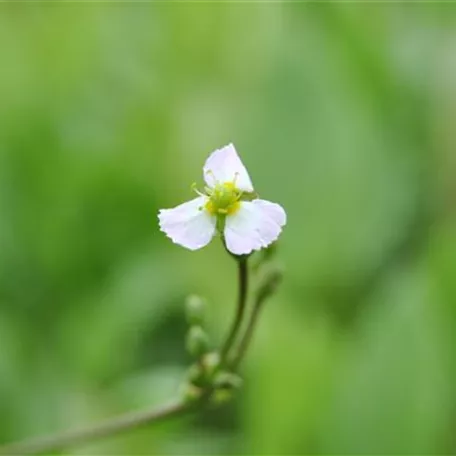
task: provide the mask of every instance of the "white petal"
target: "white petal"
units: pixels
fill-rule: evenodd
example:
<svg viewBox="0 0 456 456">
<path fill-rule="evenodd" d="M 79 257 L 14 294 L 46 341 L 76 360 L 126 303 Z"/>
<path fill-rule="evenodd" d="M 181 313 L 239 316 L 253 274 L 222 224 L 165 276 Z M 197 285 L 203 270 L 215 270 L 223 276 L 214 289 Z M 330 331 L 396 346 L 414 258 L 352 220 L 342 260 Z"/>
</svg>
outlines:
<svg viewBox="0 0 456 456">
<path fill-rule="evenodd" d="M 237 153 L 233 144 L 230 144 L 222 148 L 213 152 L 207 160 L 204 169 L 204 178 L 208 186 L 212 188 L 218 183 L 233 182 L 236 178 L 236 187 L 241 190 L 247 192 L 252 192 L 254 191 L 252 183 L 248 173 L 239 156 Z"/>
<path fill-rule="evenodd" d="M 253 251 L 266 247 L 278 239 L 283 227 L 286 223 L 286 214 L 284 210 L 280 205 L 259 199 L 252 202 L 242 202 L 239 211 L 235 214 L 226 218 L 225 233 L 225 239 L 228 250 L 236 255 L 240 255 L 249 254 Z"/>
<path fill-rule="evenodd" d="M 214 235 L 216 230 L 216 217 L 211 216 L 206 210 L 201 210 L 207 201 L 207 197 L 200 197 L 183 204 L 173 209 L 164 209 L 159 212 L 160 229 L 175 243 L 192 250 L 196 250 L 205 246 L 210 242 Z"/>
<path fill-rule="evenodd" d="M 260 207 L 264 213 L 267 213 L 268 217 L 273 220 L 281 227 L 285 226 L 287 222 L 287 218 L 285 210 L 279 204 L 270 202 L 266 200 L 257 199 L 253 201 L 253 205 Z"/>
</svg>

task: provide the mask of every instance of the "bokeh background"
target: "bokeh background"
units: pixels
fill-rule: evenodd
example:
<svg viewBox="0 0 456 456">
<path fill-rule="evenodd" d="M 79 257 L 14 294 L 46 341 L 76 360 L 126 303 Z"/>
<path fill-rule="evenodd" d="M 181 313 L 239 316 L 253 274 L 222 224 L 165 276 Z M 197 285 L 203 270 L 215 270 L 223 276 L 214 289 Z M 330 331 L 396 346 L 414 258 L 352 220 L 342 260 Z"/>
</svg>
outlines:
<svg viewBox="0 0 456 456">
<path fill-rule="evenodd" d="M 0 442 L 86 425 L 122 412 L 164 402 L 175 395 L 189 360 L 184 349 L 184 297 L 194 292 L 209 299 L 209 331 L 217 344 L 231 321 L 236 293 L 236 267 L 218 242 L 195 254 L 172 244 L 158 229 L 156 215 L 159 208 L 172 207 L 191 198 L 190 183 L 202 180 L 202 166 L 209 152 L 233 140 L 262 197 L 280 202 L 287 210 L 290 221 L 280 241 L 279 257 L 287 273 L 279 294 L 269 302 L 242 371 L 246 385 L 233 403 L 208 415 L 179 420 L 68 451 L 62 454 L 382 454 L 456 453 L 456 208 L 456 6 L 451 4 L 285 3 L 105 3 L 29 4 L 9 2 L 0 7 Z"/>
</svg>

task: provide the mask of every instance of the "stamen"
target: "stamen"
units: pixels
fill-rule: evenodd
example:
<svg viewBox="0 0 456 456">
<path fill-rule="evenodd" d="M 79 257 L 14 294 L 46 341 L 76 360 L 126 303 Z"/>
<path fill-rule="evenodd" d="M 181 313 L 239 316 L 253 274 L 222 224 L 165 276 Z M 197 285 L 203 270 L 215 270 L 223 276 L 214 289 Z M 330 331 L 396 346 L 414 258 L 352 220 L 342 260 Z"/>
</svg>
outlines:
<svg viewBox="0 0 456 456">
<path fill-rule="evenodd" d="M 235 175 L 233 180 L 233 184 L 236 188 L 237 180 L 238 180 L 240 176 L 239 172 L 235 172 Z"/>
<path fill-rule="evenodd" d="M 213 178 L 215 186 L 217 186 L 219 184 L 217 179 L 215 175 L 211 169 L 209 169 L 205 172 L 208 176 L 209 175 Z"/>
<path fill-rule="evenodd" d="M 206 196 L 203 193 L 198 190 L 196 182 L 195 184 L 194 182 L 191 186 L 191 190 L 193 191 L 200 196 Z"/>
</svg>

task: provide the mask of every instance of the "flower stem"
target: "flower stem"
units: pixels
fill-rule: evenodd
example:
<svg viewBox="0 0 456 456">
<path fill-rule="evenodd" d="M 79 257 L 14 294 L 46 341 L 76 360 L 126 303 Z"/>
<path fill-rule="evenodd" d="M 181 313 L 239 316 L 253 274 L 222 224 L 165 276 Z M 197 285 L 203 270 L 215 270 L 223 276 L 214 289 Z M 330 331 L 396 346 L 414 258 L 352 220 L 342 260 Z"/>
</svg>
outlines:
<svg viewBox="0 0 456 456">
<path fill-rule="evenodd" d="M 93 426 L 73 431 L 69 431 L 54 435 L 27 440 L 0 447 L 0 455 L 19 455 L 48 453 L 83 444 L 92 441 L 113 435 L 117 435 L 123 432 L 166 420 L 170 418 L 183 415 L 196 408 L 199 402 L 191 403 L 178 402 L 153 410 L 148 409 L 143 411 L 128 413 Z"/>
<path fill-rule="evenodd" d="M 238 270 L 239 290 L 238 299 L 235 317 L 229 333 L 223 345 L 220 353 L 221 357 L 221 364 L 226 366 L 229 353 L 235 341 L 241 327 L 241 326 L 245 312 L 248 288 L 248 257 L 242 256 L 244 257 L 236 257 L 238 264 Z"/>
<path fill-rule="evenodd" d="M 277 266 L 269 269 L 256 293 L 253 307 L 245 330 L 238 345 L 234 351 L 233 356 L 229 359 L 227 364 L 232 371 L 236 371 L 240 363 L 244 357 L 248 349 L 263 306 L 264 302 L 273 294 L 274 294 L 282 279 L 283 272 Z"/>
<path fill-rule="evenodd" d="M 195 409 L 201 402 L 188 403 L 180 402 L 176 402 L 158 409 L 140 411 L 126 414 L 106 421 L 96 425 L 78 430 L 65 432 L 50 436 L 27 440 L 0 447 L 0 455 L 27 455 L 44 453 L 48 453 L 87 443 L 88 442 L 114 435 L 151 424 L 160 422 L 176 416 L 181 416 Z"/>
<path fill-rule="evenodd" d="M 257 299 L 255 303 L 247 326 L 235 353 L 229 362 L 229 366 L 232 371 L 236 371 L 239 365 L 246 353 L 250 344 L 254 331 L 256 325 L 259 318 L 260 312 L 263 307 L 264 299 Z"/>
<path fill-rule="evenodd" d="M 115 435 L 152 424 L 157 423 L 204 408 L 214 389 L 213 386 L 207 388 L 198 400 L 191 402 L 179 401 L 158 409 L 150 409 L 125 414 L 95 425 L 77 430 L 64 432 L 49 436 L 40 437 L 0 446 L 0 455 L 26 455 L 48 453 L 72 447 Z M 247 256 L 242 257 L 236 257 L 238 264 L 239 292 L 236 314 L 230 331 L 221 351 L 221 366 L 230 366 L 228 357 L 241 327 L 245 312 L 248 288 L 248 271 Z M 241 342 L 242 352 L 246 349 L 250 335 L 245 334 Z M 247 331 L 251 333 L 255 324 L 251 322 Z M 239 358 L 238 351 L 235 360 Z"/>
</svg>

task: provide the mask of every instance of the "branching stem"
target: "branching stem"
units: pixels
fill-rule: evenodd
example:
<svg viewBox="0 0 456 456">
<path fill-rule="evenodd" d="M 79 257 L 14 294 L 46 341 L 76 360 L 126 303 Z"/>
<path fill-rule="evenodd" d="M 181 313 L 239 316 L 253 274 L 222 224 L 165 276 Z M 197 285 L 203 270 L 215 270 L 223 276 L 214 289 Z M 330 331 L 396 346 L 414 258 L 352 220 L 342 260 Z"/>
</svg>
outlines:
<svg viewBox="0 0 456 456">
<path fill-rule="evenodd" d="M 14 443 L 0 447 L 0 455 L 26 455 L 48 453 L 85 444 L 92 441 L 112 436 L 148 425 L 168 420 L 203 408 L 213 392 L 213 387 L 208 387 L 206 391 L 202 391 L 201 399 L 191 402 L 178 401 L 158 409 L 148 409 L 119 416 L 89 427 L 72 431 L 68 431 L 54 435 Z M 247 257 L 237 257 L 238 264 L 239 292 L 235 318 L 221 351 L 221 365 L 228 367 L 228 356 L 239 332 L 245 312 L 248 287 L 248 278 Z"/>
<path fill-rule="evenodd" d="M 119 416 L 96 425 L 78 430 L 64 432 L 60 434 L 28 440 L 0 447 L 0 455 L 28 455 L 33 454 L 48 453 L 83 444 L 92 441 L 113 435 L 117 435 L 126 431 L 139 428 L 153 423 L 157 423 L 174 417 L 183 415 L 196 408 L 197 403 L 189 403 L 177 402 L 158 409 L 139 411 Z"/>
<path fill-rule="evenodd" d="M 256 325 L 259 319 L 260 311 L 262 310 L 265 299 L 258 297 L 254 304 L 250 317 L 248 324 L 237 348 L 233 356 L 229 362 L 229 366 L 232 371 L 236 371 L 249 348 Z"/>
</svg>

